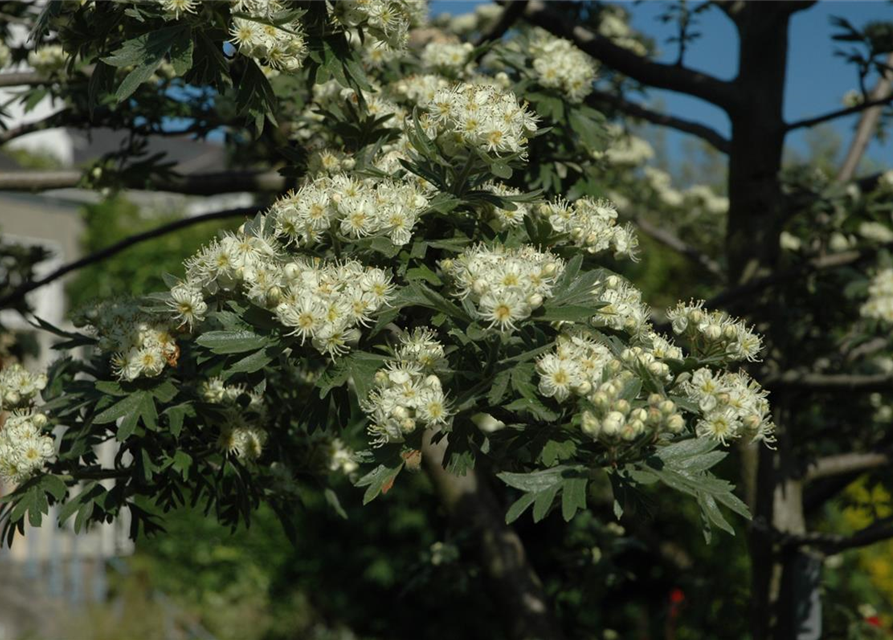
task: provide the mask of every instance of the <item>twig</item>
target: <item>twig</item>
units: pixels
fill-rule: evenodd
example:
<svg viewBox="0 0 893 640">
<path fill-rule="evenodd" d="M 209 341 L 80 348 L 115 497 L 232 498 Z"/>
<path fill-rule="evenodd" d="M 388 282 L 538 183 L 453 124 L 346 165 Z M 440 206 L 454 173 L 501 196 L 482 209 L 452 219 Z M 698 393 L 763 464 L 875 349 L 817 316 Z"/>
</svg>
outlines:
<svg viewBox="0 0 893 640">
<path fill-rule="evenodd" d="M 881 99 L 869 100 L 858 105 L 838 110 L 819 116 L 794 122 L 786 125 L 785 130 L 790 131 L 801 128 L 815 126 L 824 122 L 861 112 L 867 109 L 888 104 L 893 100 L 893 95 L 889 95 Z"/>
<path fill-rule="evenodd" d="M 271 192 L 282 192 L 288 184 L 285 178 L 275 171 L 261 172 L 252 171 L 238 172 L 225 172 L 156 178 L 129 179 L 123 186 L 134 189 L 148 189 L 193 195 L 212 195 L 228 193 L 266 191 Z M 18 172 L 0 173 L 0 191 L 16 191 L 37 192 L 55 189 L 79 187 L 83 176 L 80 171 L 64 170 L 44 172 Z"/>
<path fill-rule="evenodd" d="M 510 28 L 514 25 L 524 12 L 527 4 L 527 0 L 510 0 L 505 3 L 501 14 L 499 18 L 487 32 L 481 34 L 474 44 L 476 48 L 487 43 L 501 39 Z"/>
<path fill-rule="evenodd" d="M 651 87 L 670 90 L 693 95 L 728 110 L 734 109 L 737 97 L 734 84 L 686 67 L 655 62 L 615 44 L 608 39 L 569 21 L 559 12 L 549 7 L 542 0 L 530 0 L 523 15 L 530 23 L 543 28 L 555 35 L 573 41 L 576 46 L 604 64 L 629 77 Z"/>
<path fill-rule="evenodd" d="M 883 110 L 881 106 L 874 106 L 863 111 L 857 126 L 856 131 L 846 157 L 836 177 L 837 182 L 847 182 L 852 178 L 863 155 L 870 141 L 875 135 L 878 121 Z M 879 78 L 869 97 L 871 101 L 890 99 L 893 92 L 893 72 L 888 71 Z M 893 53 L 890 53 L 886 60 L 886 66 L 893 66 Z"/>
<path fill-rule="evenodd" d="M 700 137 L 720 152 L 729 154 L 730 141 L 715 130 L 705 125 L 673 116 L 653 111 L 641 105 L 618 96 L 605 92 L 596 90 L 586 99 L 590 106 L 599 103 L 607 104 L 629 115 L 660 125 L 665 126 Z"/>
<path fill-rule="evenodd" d="M 891 458 L 889 454 L 884 452 L 868 452 L 866 453 L 847 453 L 823 457 L 816 460 L 810 465 L 803 478 L 803 483 L 808 483 L 825 478 L 862 472 L 891 464 Z"/>
<path fill-rule="evenodd" d="M 0 299 L 0 308 L 7 308 L 24 299 L 27 294 L 52 282 L 57 280 L 74 271 L 105 260 L 135 245 L 199 223 L 215 220 L 238 217 L 245 217 L 253 215 L 260 211 L 261 207 L 244 207 L 205 214 L 181 219 L 126 238 L 101 250 L 79 259 L 65 264 L 42 278 L 22 285 Z"/>
<path fill-rule="evenodd" d="M 645 234 L 663 244 L 675 250 L 705 269 L 713 275 L 722 280 L 725 276 L 723 268 L 716 261 L 685 242 L 671 232 L 657 226 L 640 216 L 634 216 L 631 221 Z"/>
</svg>

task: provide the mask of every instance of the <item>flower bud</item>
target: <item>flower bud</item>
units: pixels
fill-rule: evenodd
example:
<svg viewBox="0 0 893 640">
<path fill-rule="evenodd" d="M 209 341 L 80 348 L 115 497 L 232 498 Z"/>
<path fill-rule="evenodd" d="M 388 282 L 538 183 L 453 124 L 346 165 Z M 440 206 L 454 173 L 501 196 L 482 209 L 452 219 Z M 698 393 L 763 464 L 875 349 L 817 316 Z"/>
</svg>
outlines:
<svg viewBox="0 0 893 640">
<path fill-rule="evenodd" d="M 624 399 L 619 399 L 621 400 L 616 401 L 614 405 L 615 410 L 620 412 L 624 414 L 624 415 L 628 414 L 630 410 L 630 406 L 629 402 Z"/>
<path fill-rule="evenodd" d="M 486 433 L 492 433 L 502 429 L 506 426 L 505 423 L 495 418 L 491 415 L 486 413 L 477 413 L 471 417 L 472 422 L 482 431 Z"/>
<path fill-rule="evenodd" d="M 584 381 L 575 388 L 575 389 L 578 394 L 584 396 L 588 395 L 592 389 L 592 385 L 588 381 Z"/>
<path fill-rule="evenodd" d="M 615 411 L 610 411 L 602 423 L 602 430 L 605 436 L 610 437 L 615 437 L 618 435 L 625 424 L 625 418 L 622 413 Z"/>
<path fill-rule="evenodd" d="M 528 297 L 527 302 L 531 309 L 535 309 L 539 307 L 543 304 L 543 299 L 542 295 L 538 294 L 534 294 Z"/>
<path fill-rule="evenodd" d="M 422 457 L 422 452 L 419 450 L 412 450 L 404 452 L 400 454 L 404 461 L 405 467 L 408 471 L 415 472 L 419 471 L 421 467 Z"/>
<path fill-rule="evenodd" d="M 582 422 L 581 427 L 584 433 L 596 439 L 601 431 L 601 424 L 597 418 L 589 411 L 585 411 L 582 415 Z"/>
<path fill-rule="evenodd" d="M 424 386 L 433 389 L 441 389 L 441 384 L 440 380 L 438 376 L 432 374 L 426 377 L 424 381 Z"/>
<path fill-rule="evenodd" d="M 736 327 L 732 325 L 727 325 L 723 330 L 723 337 L 727 340 L 736 340 L 738 333 Z"/>
<path fill-rule="evenodd" d="M 472 288 L 475 294 L 479 295 L 483 295 L 489 289 L 489 285 L 484 279 L 478 279 L 473 282 Z"/>
<path fill-rule="evenodd" d="M 36 428 L 41 429 L 48 424 L 48 420 L 47 416 L 41 413 L 37 413 L 32 416 L 31 420 Z"/>
<path fill-rule="evenodd" d="M 542 269 L 541 274 L 545 276 L 551 276 L 555 274 L 557 270 L 557 264 L 552 262 L 545 264 Z"/>
<path fill-rule="evenodd" d="M 411 418 L 406 418 L 400 422 L 400 427 L 402 432 L 406 434 L 411 433 L 415 430 L 416 426 L 416 421 Z"/>
<path fill-rule="evenodd" d="M 397 420 L 401 421 L 408 418 L 409 414 L 407 409 L 402 406 L 397 406 L 391 411 L 391 415 Z"/>
<path fill-rule="evenodd" d="M 684 421 L 683 417 L 679 414 L 674 414 L 667 419 L 666 425 L 668 430 L 672 433 L 677 434 L 681 432 L 684 428 Z"/>
<path fill-rule="evenodd" d="M 676 409 L 675 403 L 670 400 L 663 400 L 658 406 L 661 412 L 665 415 L 670 415 L 674 413 Z"/>
</svg>

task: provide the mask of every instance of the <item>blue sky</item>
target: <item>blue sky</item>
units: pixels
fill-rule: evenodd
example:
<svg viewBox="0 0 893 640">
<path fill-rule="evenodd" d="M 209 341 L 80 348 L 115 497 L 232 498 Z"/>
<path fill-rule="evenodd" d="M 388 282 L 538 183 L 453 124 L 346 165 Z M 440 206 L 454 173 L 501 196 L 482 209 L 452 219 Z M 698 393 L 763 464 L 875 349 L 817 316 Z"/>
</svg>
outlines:
<svg viewBox="0 0 893 640">
<path fill-rule="evenodd" d="M 858 27 L 872 20 L 893 20 L 893 4 L 881 1 L 849 0 L 823 0 L 808 10 L 800 12 L 793 17 L 789 34 L 790 44 L 784 117 L 790 122 L 842 108 L 841 98 L 848 90 L 858 88 L 858 77 L 855 69 L 833 54 L 840 44 L 830 40 L 834 31 L 830 22 L 830 16 L 842 16 Z M 718 9 L 712 9 L 701 15 L 698 29 L 703 35 L 688 50 L 685 61 L 687 66 L 727 79 L 734 77 L 737 69 L 737 36 L 733 25 Z M 726 135 L 730 134 L 730 123 L 722 110 L 700 100 L 672 92 L 651 90 L 649 94 L 652 101 L 659 101 L 669 113 L 708 124 Z M 661 50 L 660 61 L 674 61 L 677 51 L 674 45 L 665 43 L 667 37 L 673 33 L 673 27 L 659 22 L 657 17 L 668 4 L 658 0 L 647 0 L 639 3 L 623 2 L 631 15 L 634 28 L 653 37 Z M 442 12 L 459 13 L 472 10 L 479 2 L 474 0 L 462 1 L 435 0 L 430 3 L 432 16 Z M 869 149 L 867 156 L 893 166 L 893 140 L 884 145 L 874 142 Z M 835 120 L 834 126 L 847 141 L 857 116 Z M 803 148 L 805 131 L 792 132 L 787 143 L 794 148 Z M 671 150 L 678 149 L 685 135 L 674 133 L 667 135 Z"/>
</svg>

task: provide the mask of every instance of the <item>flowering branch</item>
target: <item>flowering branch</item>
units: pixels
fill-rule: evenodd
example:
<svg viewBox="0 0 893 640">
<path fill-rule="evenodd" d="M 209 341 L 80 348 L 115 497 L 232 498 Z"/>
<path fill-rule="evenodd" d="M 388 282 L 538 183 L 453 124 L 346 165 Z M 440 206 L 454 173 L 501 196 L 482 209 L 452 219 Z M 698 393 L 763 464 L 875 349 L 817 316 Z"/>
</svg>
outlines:
<svg viewBox="0 0 893 640">
<path fill-rule="evenodd" d="M 877 124 L 883 110 L 881 106 L 874 106 L 863 111 L 856 129 L 854 137 L 845 159 L 836 177 L 837 182 L 845 182 L 851 179 L 871 139 L 877 131 Z M 870 101 L 889 100 L 893 95 L 893 72 L 887 72 L 882 75 L 869 95 Z M 893 53 L 889 53 L 886 62 L 887 66 L 893 66 Z"/>
<path fill-rule="evenodd" d="M 653 111 L 641 105 L 604 91 L 593 90 L 586 102 L 593 106 L 600 104 L 607 104 L 631 116 L 697 136 L 704 140 L 720 152 L 728 154 L 730 141 L 717 131 L 705 125 L 673 116 Z"/>
<path fill-rule="evenodd" d="M 635 225 L 645 234 L 663 244 L 675 250 L 704 268 L 713 275 L 722 280 L 725 276 L 723 268 L 716 261 L 685 242 L 668 230 L 657 226 L 640 216 L 634 216 L 632 219 Z"/>
<path fill-rule="evenodd" d="M 225 193 L 254 192 L 282 192 L 287 185 L 286 178 L 275 172 L 244 171 L 246 172 L 222 172 L 160 178 L 130 178 L 123 176 L 126 188 L 147 189 L 192 195 L 213 195 Z M 16 172 L 0 173 L 0 191 L 16 191 L 37 192 L 55 189 L 74 188 L 79 186 L 83 177 L 82 172 L 73 170 L 40 172 Z"/>
<path fill-rule="evenodd" d="M 220 211 L 186 218 L 131 236 L 92 254 L 66 264 L 60 267 L 44 277 L 22 285 L 0 299 L 0 308 L 9 307 L 22 300 L 27 294 L 52 282 L 57 280 L 71 272 L 105 260 L 119 253 L 132 246 L 202 222 L 238 217 L 247 217 L 255 214 L 260 211 L 261 207 L 246 207 Z"/>
<path fill-rule="evenodd" d="M 571 22 L 539 0 L 533 0 L 526 6 L 525 17 L 530 23 L 543 28 L 557 36 L 573 41 L 576 46 L 597 60 L 633 79 L 652 87 L 685 93 L 702 99 L 728 110 L 734 107 L 736 97 L 734 84 L 682 66 L 657 63 L 615 44 L 609 39 Z"/>
</svg>

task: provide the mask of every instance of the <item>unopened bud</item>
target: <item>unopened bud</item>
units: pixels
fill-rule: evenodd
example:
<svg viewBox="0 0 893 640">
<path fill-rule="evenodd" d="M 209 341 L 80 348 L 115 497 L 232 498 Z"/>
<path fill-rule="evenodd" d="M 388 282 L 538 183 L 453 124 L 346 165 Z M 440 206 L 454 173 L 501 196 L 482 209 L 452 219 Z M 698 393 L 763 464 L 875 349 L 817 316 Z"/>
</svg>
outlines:
<svg viewBox="0 0 893 640">
<path fill-rule="evenodd" d="M 422 459 L 422 452 L 419 450 L 412 450 L 401 453 L 405 466 L 408 471 L 415 472 L 420 470 Z"/>
<path fill-rule="evenodd" d="M 626 415 L 630 410 L 630 405 L 628 401 L 624 399 L 621 399 L 614 403 L 615 410 L 620 412 Z"/>
<path fill-rule="evenodd" d="M 543 304 L 543 296 L 539 294 L 534 294 L 529 296 L 527 300 L 528 304 L 531 308 L 531 309 L 535 309 L 539 307 Z"/>
<path fill-rule="evenodd" d="M 610 411 L 602 423 L 603 433 L 609 437 L 615 437 L 618 435 L 625 424 L 625 418 L 622 413 L 615 411 Z"/>
<path fill-rule="evenodd" d="M 703 331 L 704 336 L 708 339 L 714 341 L 719 339 L 722 335 L 722 329 L 719 325 L 715 324 L 709 324 Z"/>
<path fill-rule="evenodd" d="M 684 421 L 683 417 L 679 414 L 674 414 L 667 419 L 667 429 L 672 433 L 676 434 L 681 432 L 684 428 Z"/>
</svg>

